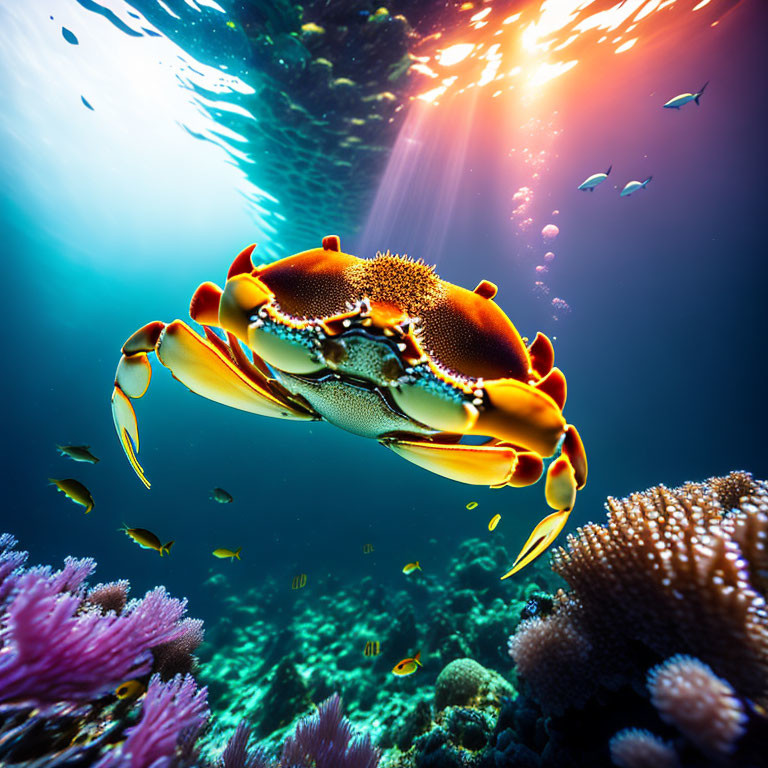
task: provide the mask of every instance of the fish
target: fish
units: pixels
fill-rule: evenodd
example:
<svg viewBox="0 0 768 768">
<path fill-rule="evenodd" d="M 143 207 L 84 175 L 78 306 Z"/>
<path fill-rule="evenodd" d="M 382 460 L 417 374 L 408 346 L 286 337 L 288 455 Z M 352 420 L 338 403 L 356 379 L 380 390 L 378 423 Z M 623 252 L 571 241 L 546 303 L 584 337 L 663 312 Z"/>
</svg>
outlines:
<svg viewBox="0 0 768 768">
<path fill-rule="evenodd" d="M 88 445 L 77 446 L 73 445 L 57 445 L 56 447 L 60 454 L 78 462 L 85 462 L 93 464 L 98 463 L 99 459 L 90 452 L 90 446 Z"/>
<path fill-rule="evenodd" d="M 234 501 L 232 495 L 222 488 L 216 487 L 211 492 L 210 498 L 215 501 L 222 504 L 231 503 Z"/>
<path fill-rule="evenodd" d="M 225 548 L 218 548 L 214 550 L 212 554 L 216 557 L 221 559 L 225 558 L 229 558 L 232 560 L 236 559 L 240 560 L 240 554 L 242 547 L 240 547 L 235 551 Z"/>
<path fill-rule="evenodd" d="M 305 587 L 307 582 L 307 578 L 306 574 L 300 574 L 293 577 L 291 585 L 291 590 L 297 590 Z"/>
<path fill-rule="evenodd" d="M 225 25 L 231 29 L 235 29 L 236 28 L 236 24 L 234 21 L 230 20 L 228 20 Z"/>
<path fill-rule="evenodd" d="M 399 676 L 407 676 L 416 672 L 418 668 L 423 666 L 420 661 L 421 652 L 419 651 L 411 658 L 406 658 L 397 663 L 392 670 L 392 674 Z"/>
<path fill-rule="evenodd" d="M 475 509 L 478 505 L 477 501 L 474 501 L 467 503 L 466 508 L 467 510 L 471 510 Z"/>
<path fill-rule="evenodd" d="M 54 485 L 70 499 L 75 503 L 85 507 L 85 513 L 88 514 L 94 507 L 94 501 L 90 492 L 83 484 L 76 480 L 71 478 L 65 479 L 58 479 L 48 478 L 49 483 Z"/>
<path fill-rule="evenodd" d="M 699 100 L 704 91 L 707 86 L 709 81 L 708 81 L 695 93 L 686 93 L 680 94 L 671 99 L 666 103 L 662 105 L 663 108 L 672 109 L 679 109 L 686 104 L 692 101 L 698 105 L 700 104 Z"/>
<path fill-rule="evenodd" d="M 147 549 L 152 549 L 159 552 L 161 557 L 165 553 L 169 553 L 174 541 L 172 540 L 163 545 L 158 537 L 149 530 L 140 528 L 129 528 L 125 525 L 121 530 L 132 539 L 141 547 Z"/>
<path fill-rule="evenodd" d="M 620 193 L 620 196 L 623 197 L 628 196 L 638 190 L 646 187 L 653 177 L 650 176 L 642 182 L 634 180 L 627 183 Z"/>
<path fill-rule="evenodd" d="M 134 679 L 124 682 L 115 689 L 114 694 L 118 699 L 136 698 L 144 693 L 147 687 L 139 681 Z"/>
<path fill-rule="evenodd" d="M 364 648 L 364 656 L 368 657 L 375 656 L 379 655 L 381 651 L 379 641 L 367 641 Z"/>
<path fill-rule="evenodd" d="M 363 553 L 365 554 L 369 554 L 373 552 L 374 548 L 372 544 L 368 543 L 363 545 Z"/>
<path fill-rule="evenodd" d="M 612 165 L 603 173 L 597 173 L 590 176 L 581 183 L 577 188 L 578 190 L 587 191 L 594 191 L 594 189 L 606 180 L 612 169 Z"/>
<path fill-rule="evenodd" d="M 496 514 L 490 519 L 488 526 L 488 531 L 494 531 L 498 524 L 501 519 L 501 514 Z"/>
<path fill-rule="evenodd" d="M 422 570 L 419 561 L 415 561 L 407 564 L 403 567 L 402 572 L 405 574 L 409 574 L 416 570 Z"/>
</svg>

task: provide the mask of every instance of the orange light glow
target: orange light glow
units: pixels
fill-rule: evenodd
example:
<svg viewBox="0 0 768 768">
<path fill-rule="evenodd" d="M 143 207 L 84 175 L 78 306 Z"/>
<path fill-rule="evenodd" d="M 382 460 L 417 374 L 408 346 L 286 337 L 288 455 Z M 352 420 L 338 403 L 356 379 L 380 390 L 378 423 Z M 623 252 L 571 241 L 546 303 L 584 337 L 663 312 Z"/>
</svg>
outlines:
<svg viewBox="0 0 768 768">
<path fill-rule="evenodd" d="M 531 0 L 521 9 L 510 15 L 508 0 L 489 0 L 470 16 L 456 16 L 453 27 L 433 36 L 435 44 L 440 39 L 441 47 L 419 44 L 418 71 L 431 77 L 440 77 L 442 68 L 455 67 L 455 86 L 427 89 L 415 97 L 435 103 L 437 89 L 441 96 L 453 87 L 456 93 L 495 82 L 498 89 L 507 90 L 515 86 L 506 79 L 521 74 L 519 83 L 531 88 L 537 88 L 572 69 L 598 46 L 608 43 L 617 55 L 641 47 L 644 39 L 651 36 L 659 26 L 650 24 L 663 11 L 677 10 L 686 16 L 707 6 L 725 5 L 727 0 L 700 0 L 692 9 L 686 0 Z M 478 4 L 466 2 L 459 7 L 460 11 L 475 10 Z M 663 23 L 667 24 L 670 17 L 665 14 Z"/>
<path fill-rule="evenodd" d="M 637 42 L 639 38 L 635 38 L 628 41 L 619 46 L 614 53 L 621 53 L 630 49 L 634 46 Z"/>
</svg>

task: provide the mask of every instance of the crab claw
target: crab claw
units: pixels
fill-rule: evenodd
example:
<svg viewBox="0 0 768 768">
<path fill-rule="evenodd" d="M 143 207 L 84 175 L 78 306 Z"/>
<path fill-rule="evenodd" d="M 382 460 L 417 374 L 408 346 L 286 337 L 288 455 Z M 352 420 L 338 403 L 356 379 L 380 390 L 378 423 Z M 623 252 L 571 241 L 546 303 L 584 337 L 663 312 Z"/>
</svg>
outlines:
<svg viewBox="0 0 768 768">
<path fill-rule="evenodd" d="M 550 514 L 538 523 L 515 560 L 511 569 L 501 577 L 502 580 L 511 576 L 523 568 L 544 552 L 559 534 L 564 526 L 570 514 L 570 509 L 564 509 Z"/>
<path fill-rule="evenodd" d="M 151 486 L 145 475 L 142 467 L 139 463 L 136 456 L 139 449 L 139 443 L 137 421 L 134 409 L 129 399 L 123 392 L 119 386 L 115 386 L 112 397 L 112 411 L 114 423 L 121 443 L 127 457 L 134 470 L 148 490 Z"/>
</svg>

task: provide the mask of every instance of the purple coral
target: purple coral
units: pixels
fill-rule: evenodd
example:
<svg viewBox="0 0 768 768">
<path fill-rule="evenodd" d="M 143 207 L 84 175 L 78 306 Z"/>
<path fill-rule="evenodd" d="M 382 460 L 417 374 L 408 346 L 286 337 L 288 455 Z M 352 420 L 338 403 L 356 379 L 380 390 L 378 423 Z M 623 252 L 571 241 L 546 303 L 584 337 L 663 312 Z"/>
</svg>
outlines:
<svg viewBox="0 0 768 768">
<path fill-rule="evenodd" d="M 151 680 L 143 703 L 141 721 L 127 731 L 127 738 L 118 749 L 112 751 L 96 764 L 96 768 L 168 768 L 173 765 L 178 750 L 186 744 L 193 743 L 208 717 L 206 688 L 198 689 L 192 676 L 178 677 L 164 684 L 156 674 Z"/>
<path fill-rule="evenodd" d="M 269 768 L 273 764 L 267 758 L 266 753 L 259 747 L 249 749 L 248 744 L 251 734 L 251 730 L 245 721 L 241 720 L 222 753 L 218 764 L 220 768 Z"/>
<path fill-rule="evenodd" d="M 380 758 L 380 752 L 373 745 L 369 736 L 355 736 L 350 723 L 343 715 L 341 700 L 337 693 L 318 706 L 317 713 L 302 720 L 298 725 L 293 735 L 288 737 L 283 746 L 281 763 L 294 768 L 377 768 Z"/>
<path fill-rule="evenodd" d="M 0 609 L 12 591 L 20 575 L 20 570 L 27 558 L 27 553 L 15 550 L 18 541 L 11 534 L 4 533 L 0 535 Z"/>
<path fill-rule="evenodd" d="M 64 570 L 52 575 L 48 569 L 33 569 L 19 576 L 2 620 L 4 639 L 3 652 L 0 656 L 0 702 L 24 699 L 40 703 L 47 702 L 84 700 L 95 697 L 129 677 L 136 677 L 148 673 L 153 665 L 150 648 L 177 638 L 181 630 L 178 623 L 185 610 L 185 602 L 173 599 L 160 587 L 150 592 L 140 601 L 133 601 L 122 615 L 104 615 L 94 612 L 79 612 L 83 596 L 60 590 L 77 587 L 94 566 L 92 561 L 67 560 Z"/>
</svg>

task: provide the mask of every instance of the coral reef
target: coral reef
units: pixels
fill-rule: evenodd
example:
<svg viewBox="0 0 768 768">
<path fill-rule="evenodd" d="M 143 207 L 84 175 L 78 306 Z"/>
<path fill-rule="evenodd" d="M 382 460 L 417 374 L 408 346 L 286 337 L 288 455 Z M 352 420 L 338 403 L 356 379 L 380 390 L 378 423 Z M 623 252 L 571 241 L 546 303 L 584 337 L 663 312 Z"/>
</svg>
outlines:
<svg viewBox="0 0 768 768">
<path fill-rule="evenodd" d="M 99 761 L 101 768 L 120 765 L 162 767 L 162 761 L 176 756 L 182 731 L 188 740 L 206 720 L 206 690 L 198 690 L 192 677 L 176 677 L 165 683 L 154 673 L 142 702 L 118 699 L 113 692 L 123 682 L 132 678 L 140 692 L 152 672 L 160 671 L 154 652 L 180 644 L 188 651 L 190 634 L 202 640 L 202 622 L 183 618 L 187 603 L 170 597 L 161 586 L 149 592 L 142 599 L 127 601 L 128 583 L 123 581 L 86 589 L 85 580 L 95 568 L 94 560 L 67 558 L 60 572 L 44 567 L 25 569 L 26 553 L 15 550 L 16 542 L 10 535 L 0 536 L 0 588 L 3 598 L 0 609 L 0 762 L 12 765 L 48 759 L 55 763 Z M 117 742 L 120 749 L 109 750 Z"/>
<path fill-rule="evenodd" d="M 287 610 L 284 587 L 271 580 L 234 596 L 220 575 L 210 580 L 211 599 L 222 607 L 220 622 L 207 628 L 207 637 L 212 640 L 202 652 L 201 680 L 208 686 L 213 709 L 220 710 L 220 722 L 233 729 L 241 716 L 253 723 L 260 738 L 279 739 L 290 720 L 309 711 L 311 701 L 320 701 L 338 690 L 355 722 L 364 723 L 384 749 L 399 743 L 407 748 L 428 729 L 434 687 L 439 671 L 456 659 L 470 659 L 486 670 L 507 668 L 506 637 L 532 595 L 552 588 L 557 578 L 543 568 L 530 569 L 527 582 L 501 582 L 498 577 L 508 566 L 509 553 L 502 545 L 473 539 L 462 543 L 442 574 L 422 572 L 417 580 L 403 580 L 402 588 L 385 588 L 370 577 L 343 586 L 334 578 L 320 578 L 313 583 L 313 591 L 292 592 Z M 425 667 L 406 679 L 389 674 L 395 663 L 420 649 Z M 368 640 L 381 640 L 381 655 L 365 658 L 363 650 Z M 513 688 L 498 675 L 492 696 L 509 695 Z"/>
<path fill-rule="evenodd" d="M 0 535 L 0 763 L 15 768 L 92 765 L 102 768 L 436 768 L 727 768 L 768 766 L 768 614 L 765 607 L 768 486 L 741 472 L 671 490 L 662 486 L 607 503 L 608 522 L 581 527 L 553 557 L 552 574 L 531 568 L 524 583 L 499 582 L 508 557 L 501 545 L 472 540 L 462 545 L 443 576 L 428 571 L 389 590 L 369 578 L 344 588 L 335 577 L 317 578 L 318 591 L 287 594 L 273 582 L 231 596 L 221 575 L 208 583 L 222 616 L 207 634 L 214 642 L 202 647 L 202 622 L 184 617 L 185 605 L 159 587 L 129 601 L 127 581 L 86 587 L 95 562 L 67 557 L 62 569 L 28 568 L 12 537 Z M 425 666 L 404 679 L 390 674 L 393 664 L 420 649 Z M 338 688 L 365 731 L 357 736 L 343 713 Z M 506 676 L 505 630 L 518 625 L 507 646 L 516 664 L 510 680 Z M 380 642 L 381 654 L 365 657 L 362 651 L 371 638 Z"/>
<path fill-rule="evenodd" d="M 603 739 L 605 730 L 647 725 L 652 732 L 665 736 L 673 724 L 680 764 L 699 765 L 714 755 L 725 765 L 763 765 L 766 757 L 757 747 L 767 734 L 763 707 L 768 695 L 768 613 L 765 608 L 765 550 L 768 539 L 768 485 L 741 471 L 724 477 L 671 489 L 660 486 L 622 500 L 608 499 L 608 523 L 583 526 L 553 555 L 553 569 L 571 588 L 556 595 L 552 615 L 523 621 L 508 645 L 527 694 L 549 719 L 549 746 L 559 744 L 573 755 L 580 737 L 571 727 L 576 709 L 601 718 L 601 727 L 592 734 L 590 765 L 608 764 Z M 610 747 L 617 760 L 642 765 L 641 753 L 661 749 L 651 738 L 625 734 Z"/>
<path fill-rule="evenodd" d="M 185 601 L 170 598 L 160 586 L 140 600 L 127 601 L 127 580 L 86 589 L 85 580 L 96 567 L 92 559 L 66 558 L 64 568 L 54 573 L 50 568 L 23 568 L 28 554 L 15 550 L 16 540 L 6 533 L 0 540 L 0 764 L 20 768 L 93 765 L 97 768 L 300 768 L 377 768 L 381 756 L 368 735 L 356 735 L 343 713 L 338 694 L 321 704 L 314 714 L 302 720 L 284 742 L 278 761 L 271 761 L 262 747 L 249 747 L 250 727 L 241 720 L 217 760 L 202 755 L 201 737 L 209 722 L 208 693 L 187 671 L 197 669 L 193 654 L 203 640 L 202 621 L 184 618 Z M 120 698 L 115 690 L 129 677 L 131 694 Z"/>
</svg>

